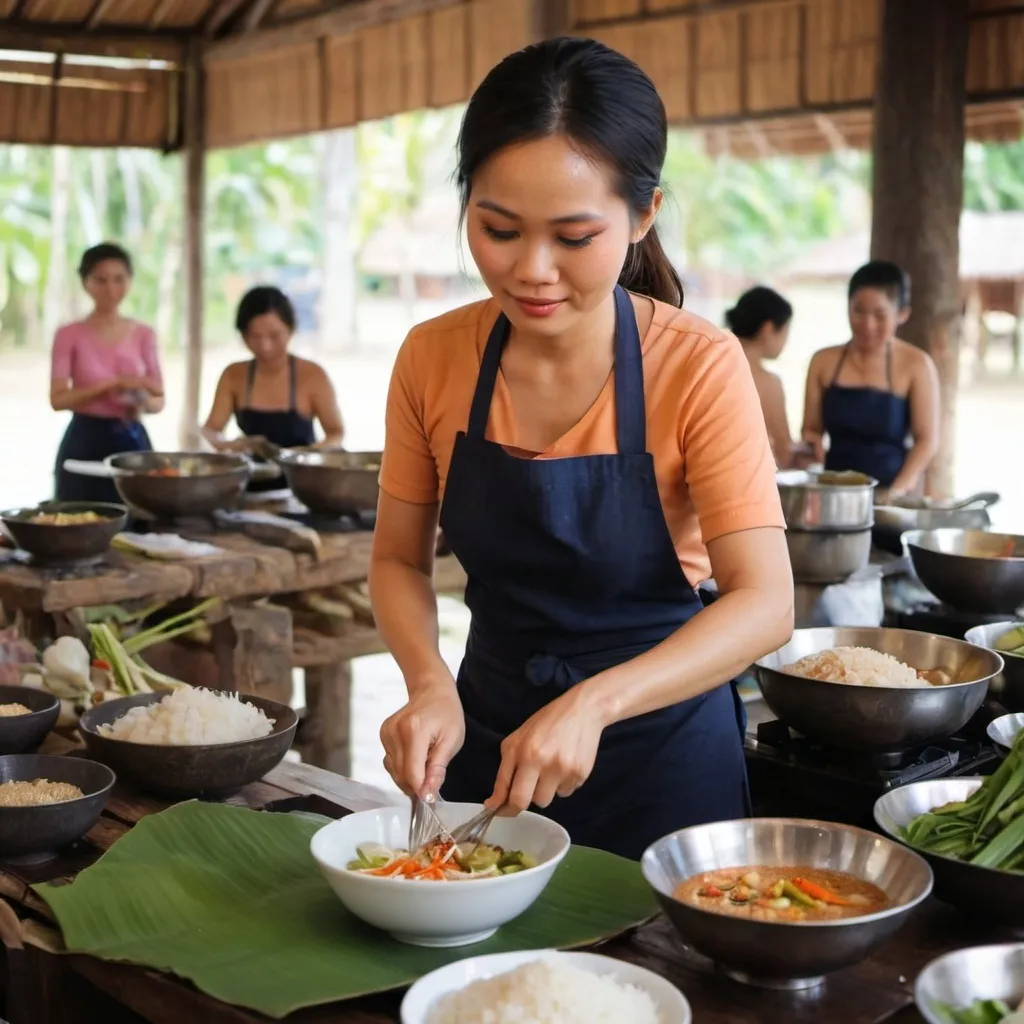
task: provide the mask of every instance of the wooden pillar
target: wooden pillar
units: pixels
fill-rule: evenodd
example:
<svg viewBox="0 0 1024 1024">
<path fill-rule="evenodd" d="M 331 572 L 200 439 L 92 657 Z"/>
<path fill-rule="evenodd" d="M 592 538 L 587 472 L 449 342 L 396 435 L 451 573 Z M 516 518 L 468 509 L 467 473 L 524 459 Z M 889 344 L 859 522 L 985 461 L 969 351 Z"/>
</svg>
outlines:
<svg viewBox="0 0 1024 1024">
<path fill-rule="evenodd" d="M 929 475 L 929 492 L 938 495 L 952 492 L 960 322 L 959 223 L 962 207 L 968 0 L 885 0 L 879 50 L 879 65 L 874 112 L 874 152 L 872 258 L 895 260 L 911 275 L 911 318 L 903 331 L 905 338 L 931 353 L 940 374 L 942 403 L 940 449 Z"/>
<path fill-rule="evenodd" d="M 186 300 L 186 391 L 182 420 L 179 430 L 182 447 L 188 450 L 197 447 L 199 443 L 197 426 L 199 422 L 203 339 L 204 275 L 203 271 L 205 171 L 204 96 L 202 49 L 200 38 L 196 37 L 189 41 L 185 67 L 183 97 L 185 216 L 184 250 Z"/>
</svg>

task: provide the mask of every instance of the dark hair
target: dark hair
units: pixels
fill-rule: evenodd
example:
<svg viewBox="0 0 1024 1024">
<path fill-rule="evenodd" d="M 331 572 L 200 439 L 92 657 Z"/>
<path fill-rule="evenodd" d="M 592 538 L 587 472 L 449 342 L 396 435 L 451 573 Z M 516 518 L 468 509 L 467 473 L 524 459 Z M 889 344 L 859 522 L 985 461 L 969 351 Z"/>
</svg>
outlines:
<svg viewBox="0 0 1024 1024">
<path fill-rule="evenodd" d="M 755 337 L 766 322 L 771 322 L 776 329 L 780 329 L 792 319 L 793 307 L 785 298 L 772 289 L 765 286 L 756 286 L 745 292 L 737 301 L 734 307 L 728 310 L 725 315 L 726 322 L 730 330 L 740 339 L 750 339 Z"/>
<path fill-rule="evenodd" d="M 665 108 L 650 78 L 631 60 L 595 40 L 558 37 L 534 44 L 507 56 L 489 72 L 470 99 L 459 131 L 457 180 L 464 218 L 474 175 L 491 156 L 508 146 L 562 133 L 589 155 L 610 163 L 617 173 L 616 190 L 636 215 L 646 213 L 652 205 L 666 156 L 667 128 Z M 630 246 L 619 280 L 625 288 L 681 307 L 684 288 L 652 227 L 641 241 Z"/>
<path fill-rule="evenodd" d="M 95 270 L 100 263 L 113 260 L 121 262 L 125 267 L 129 276 L 133 275 L 133 268 L 131 258 L 125 249 L 113 243 L 105 242 L 92 247 L 86 250 L 80 259 L 78 271 L 81 280 L 85 281 Z"/>
<path fill-rule="evenodd" d="M 858 269 L 851 277 L 848 290 L 848 296 L 851 300 L 857 292 L 865 288 L 872 288 L 881 291 L 890 297 L 899 309 L 905 309 L 910 303 L 911 280 L 908 274 L 894 262 L 882 260 L 872 260 Z"/>
<path fill-rule="evenodd" d="M 236 329 L 244 335 L 253 319 L 273 312 L 293 332 L 297 323 L 294 308 L 290 300 L 280 289 L 270 286 L 258 286 L 249 290 L 243 297 L 238 306 L 235 322 Z"/>
</svg>

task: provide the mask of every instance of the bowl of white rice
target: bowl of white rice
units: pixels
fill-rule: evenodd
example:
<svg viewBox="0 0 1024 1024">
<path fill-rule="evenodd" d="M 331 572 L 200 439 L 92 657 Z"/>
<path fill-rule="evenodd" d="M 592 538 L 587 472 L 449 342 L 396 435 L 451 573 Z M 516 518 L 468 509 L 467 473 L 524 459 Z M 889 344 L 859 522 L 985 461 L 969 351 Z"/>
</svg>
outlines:
<svg viewBox="0 0 1024 1024">
<path fill-rule="evenodd" d="M 691 1010 L 683 994 L 667 980 L 642 967 L 597 954 L 548 950 L 487 955 L 459 961 L 429 973 L 412 986 L 401 1003 L 401 1024 L 627 1024 L 692 1024 Z"/>
<path fill-rule="evenodd" d="M 261 778 L 283 760 L 294 738 L 298 717 L 289 706 L 261 697 L 184 686 L 169 693 L 149 693 L 104 702 L 88 710 L 80 720 L 79 729 L 89 755 L 112 768 L 122 782 L 151 793 L 176 799 L 225 796 Z"/>
<path fill-rule="evenodd" d="M 797 733 L 820 744 L 851 751 L 876 752 L 902 751 L 953 735 L 968 722 L 984 701 L 991 680 L 1001 671 L 1003 663 L 998 653 L 965 641 L 917 631 L 882 627 L 797 629 L 784 647 L 756 662 L 755 669 L 765 703 L 775 716 Z"/>
</svg>

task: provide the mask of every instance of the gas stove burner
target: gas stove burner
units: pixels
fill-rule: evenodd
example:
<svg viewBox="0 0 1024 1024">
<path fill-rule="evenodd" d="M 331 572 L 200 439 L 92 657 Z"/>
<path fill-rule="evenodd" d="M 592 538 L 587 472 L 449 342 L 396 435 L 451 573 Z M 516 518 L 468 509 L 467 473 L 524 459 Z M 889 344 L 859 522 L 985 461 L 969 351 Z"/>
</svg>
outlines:
<svg viewBox="0 0 1024 1024">
<path fill-rule="evenodd" d="M 791 732 L 784 724 L 775 720 L 760 723 L 754 735 L 747 734 L 745 750 L 754 816 L 782 816 L 834 821 L 873 829 L 873 805 L 879 796 L 891 789 L 921 780 L 990 774 L 997 767 L 1001 757 L 985 736 L 982 721 L 995 711 L 994 707 L 985 707 L 959 735 L 903 751 L 883 754 L 861 753 L 827 748 Z"/>
</svg>

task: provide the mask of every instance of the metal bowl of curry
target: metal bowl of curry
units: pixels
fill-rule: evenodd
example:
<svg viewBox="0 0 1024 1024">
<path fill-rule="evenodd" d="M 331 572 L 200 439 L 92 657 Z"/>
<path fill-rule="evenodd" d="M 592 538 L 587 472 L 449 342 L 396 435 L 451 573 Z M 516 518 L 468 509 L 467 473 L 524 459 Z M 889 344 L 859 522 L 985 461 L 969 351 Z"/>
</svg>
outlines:
<svg viewBox="0 0 1024 1024">
<path fill-rule="evenodd" d="M 802 819 L 766 818 L 716 822 L 684 829 L 658 840 L 642 856 L 642 872 L 671 923 L 685 943 L 712 960 L 729 976 L 742 983 L 776 989 L 803 989 L 819 985 L 828 974 L 860 962 L 897 930 L 932 891 L 932 871 L 921 856 L 898 843 L 857 827 Z"/>
</svg>

